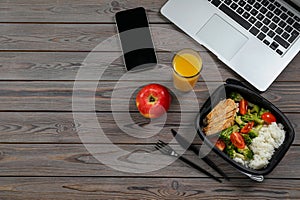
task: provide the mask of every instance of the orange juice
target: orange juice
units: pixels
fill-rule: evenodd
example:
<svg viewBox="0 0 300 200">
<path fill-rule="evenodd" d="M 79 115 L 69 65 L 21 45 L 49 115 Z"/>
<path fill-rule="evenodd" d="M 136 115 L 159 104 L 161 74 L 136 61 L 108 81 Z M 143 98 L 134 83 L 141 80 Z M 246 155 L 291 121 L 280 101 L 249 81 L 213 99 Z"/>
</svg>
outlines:
<svg viewBox="0 0 300 200">
<path fill-rule="evenodd" d="M 200 75 L 200 72 L 202 68 L 202 60 L 198 52 L 195 51 L 191 49 L 183 49 L 176 54 L 173 59 L 173 81 L 175 88 L 181 91 L 186 92 L 192 90 L 196 83 Z"/>
</svg>

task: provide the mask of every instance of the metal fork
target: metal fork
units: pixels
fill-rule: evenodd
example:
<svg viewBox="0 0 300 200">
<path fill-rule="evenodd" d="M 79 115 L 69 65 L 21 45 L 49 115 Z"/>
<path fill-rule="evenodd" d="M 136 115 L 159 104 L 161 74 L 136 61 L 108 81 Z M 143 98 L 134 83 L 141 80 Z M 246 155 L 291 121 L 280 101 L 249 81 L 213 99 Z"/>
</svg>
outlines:
<svg viewBox="0 0 300 200">
<path fill-rule="evenodd" d="M 169 155 L 177 158 L 194 168 L 207 175 L 208 176 L 221 183 L 222 182 L 221 180 L 210 173 L 196 164 L 185 158 L 186 157 L 181 156 L 173 149 L 167 144 L 164 142 L 160 140 L 156 143 L 155 148 L 158 150 L 162 153 L 166 155 Z"/>
</svg>

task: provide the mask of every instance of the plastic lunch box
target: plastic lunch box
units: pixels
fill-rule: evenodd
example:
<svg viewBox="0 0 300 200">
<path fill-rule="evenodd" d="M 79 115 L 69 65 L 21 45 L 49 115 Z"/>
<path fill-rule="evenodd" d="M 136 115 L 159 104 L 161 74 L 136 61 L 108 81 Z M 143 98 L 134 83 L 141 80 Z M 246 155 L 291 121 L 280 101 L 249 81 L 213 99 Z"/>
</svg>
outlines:
<svg viewBox="0 0 300 200">
<path fill-rule="evenodd" d="M 218 155 L 242 173 L 248 176 L 252 179 L 260 182 L 264 180 L 264 176 L 270 173 L 278 164 L 284 156 L 290 147 L 294 139 L 295 133 L 293 128 L 287 117 L 275 106 L 270 102 L 263 97 L 257 92 L 246 86 L 242 83 L 238 81 L 232 79 L 228 79 L 225 84 L 217 88 L 210 97 L 204 104 L 200 110 L 196 118 L 195 125 L 198 134 L 203 141 Z M 277 122 L 282 124 L 286 133 L 285 139 L 282 145 L 277 149 L 275 151 L 268 165 L 264 168 L 257 170 L 251 169 L 244 166 L 234 161 L 227 155 L 214 146 L 214 145 L 206 136 L 202 131 L 203 125 L 203 120 L 206 116 L 218 102 L 226 98 L 233 91 L 239 93 L 246 99 L 250 102 L 256 104 L 269 110 L 273 114 L 276 116 Z"/>
</svg>

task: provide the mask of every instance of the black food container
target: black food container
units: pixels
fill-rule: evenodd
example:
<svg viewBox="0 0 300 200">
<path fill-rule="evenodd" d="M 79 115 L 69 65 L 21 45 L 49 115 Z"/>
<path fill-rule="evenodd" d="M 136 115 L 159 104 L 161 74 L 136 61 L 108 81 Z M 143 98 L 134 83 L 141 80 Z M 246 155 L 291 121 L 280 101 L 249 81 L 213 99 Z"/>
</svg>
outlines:
<svg viewBox="0 0 300 200">
<path fill-rule="evenodd" d="M 285 115 L 275 106 L 270 102 L 263 97 L 257 92 L 251 89 L 239 82 L 231 79 L 226 81 L 226 84 L 222 85 L 216 89 L 207 101 L 205 102 L 197 116 L 195 123 L 196 129 L 200 137 L 213 151 L 230 164 L 244 174 L 248 176 L 252 179 L 260 182 L 264 180 L 264 175 L 268 174 L 274 169 L 284 156 L 293 142 L 295 134 L 294 130 L 291 124 Z M 216 148 L 209 138 L 211 136 L 206 136 L 202 130 L 204 126 L 203 121 L 209 112 L 222 100 L 227 98 L 231 92 L 237 92 L 241 94 L 245 99 L 252 103 L 259 105 L 259 106 L 269 110 L 276 118 L 278 123 L 282 124 L 286 133 L 285 139 L 282 145 L 277 149 L 275 151 L 268 165 L 264 168 L 257 170 L 252 169 L 244 166 L 234 161 L 225 153 Z"/>
</svg>

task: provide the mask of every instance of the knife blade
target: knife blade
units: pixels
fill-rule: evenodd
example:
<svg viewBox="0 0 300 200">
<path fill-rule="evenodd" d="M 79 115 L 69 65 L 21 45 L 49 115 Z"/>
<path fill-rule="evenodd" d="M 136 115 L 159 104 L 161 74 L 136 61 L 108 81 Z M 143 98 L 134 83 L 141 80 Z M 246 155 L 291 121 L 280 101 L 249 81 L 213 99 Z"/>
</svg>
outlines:
<svg viewBox="0 0 300 200">
<path fill-rule="evenodd" d="M 201 158 L 201 159 L 218 173 L 222 176 L 227 180 L 229 180 L 229 178 L 217 165 L 206 156 L 201 156 L 201 153 L 200 148 L 196 147 L 196 146 L 189 143 L 184 137 L 179 134 L 173 129 L 171 129 L 172 134 L 173 136 L 180 145 L 185 149 L 191 150 L 195 154 Z"/>
</svg>

